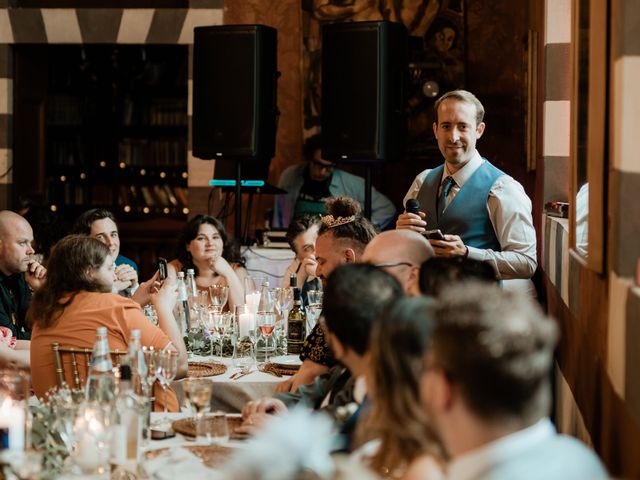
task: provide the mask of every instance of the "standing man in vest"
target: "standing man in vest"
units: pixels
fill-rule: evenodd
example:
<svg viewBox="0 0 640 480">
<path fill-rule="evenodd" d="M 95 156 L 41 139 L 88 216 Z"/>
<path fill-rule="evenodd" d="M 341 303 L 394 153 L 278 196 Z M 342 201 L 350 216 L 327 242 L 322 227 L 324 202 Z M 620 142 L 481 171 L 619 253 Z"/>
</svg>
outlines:
<svg viewBox="0 0 640 480">
<path fill-rule="evenodd" d="M 445 94 L 436 101 L 434 131 L 441 152 L 445 161 L 441 166 L 421 172 L 415 179 L 404 200 L 417 199 L 420 205 L 420 213 L 401 213 L 396 222 L 396 228 L 407 228 L 423 234 L 426 230 L 439 229 L 444 235 L 444 240 L 429 239 L 437 256 L 462 256 L 486 262 L 492 265 L 501 280 L 508 280 L 503 286 L 525 290 L 535 297 L 535 291 L 530 280 L 537 266 L 536 253 L 536 237 L 531 214 L 532 205 L 521 184 L 494 166 L 476 151 L 476 142 L 484 132 L 484 106 L 470 91 L 456 90 Z"/>
</svg>

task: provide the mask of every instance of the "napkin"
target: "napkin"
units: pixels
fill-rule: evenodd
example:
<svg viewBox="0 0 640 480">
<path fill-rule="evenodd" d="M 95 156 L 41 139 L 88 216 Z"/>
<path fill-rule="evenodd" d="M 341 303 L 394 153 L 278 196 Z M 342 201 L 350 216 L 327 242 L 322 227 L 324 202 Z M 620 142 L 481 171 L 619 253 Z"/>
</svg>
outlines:
<svg viewBox="0 0 640 480">
<path fill-rule="evenodd" d="M 174 480 L 177 478 L 188 478 L 191 480 L 214 480 L 220 478 L 215 471 L 203 465 L 199 458 L 184 448 L 173 448 L 151 460 L 146 461 L 143 468 L 151 480 Z"/>
</svg>

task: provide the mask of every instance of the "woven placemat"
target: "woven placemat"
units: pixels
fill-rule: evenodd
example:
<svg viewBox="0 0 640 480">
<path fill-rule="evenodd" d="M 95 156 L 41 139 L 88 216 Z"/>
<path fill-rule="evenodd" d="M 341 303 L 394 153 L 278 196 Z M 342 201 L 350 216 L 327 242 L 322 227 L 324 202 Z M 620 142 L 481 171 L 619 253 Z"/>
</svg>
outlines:
<svg viewBox="0 0 640 480">
<path fill-rule="evenodd" d="M 267 372 L 271 372 L 277 375 L 283 375 L 290 376 L 295 374 L 299 370 L 300 366 L 298 365 L 288 365 L 273 363 L 270 362 L 265 364 L 261 367 L 261 370 Z"/>
<path fill-rule="evenodd" d="M 188 376 L 193 378 L 213 376 L 224 374 L 227 370 L 227 366 L 223 364 L 214 362 L 189 362 L 188 367 Z"/>
<path fill-rule="evenodd" d="M 214 468 L 220 465 L 232 454 L 234 449 L 228 447 L 217 445 L 187 445 L 180 448 L 185 448 L 198 457 L 206 467 Z M 163 454 L 168 452 L 169 448 L 162 448 L 145 452 L 145 457 L 147 460 L 151 460 Z"/>
<path fill-rule="evenodd" d="M 193 418 L 188 418 L 177 420 L 172 423 L 172 429 L 177 433 L 191 437 L 196 437 L 196 419 L 192 417 Z M 229 438 L 233 440 L 239 440 L 247 438 L 246 434 L 235 433 L 235 429 L 242 424 L 242 418 L 238 416 L 227 416 L 227 422 L 229 433 Z M 206 417 L 204 421 L 207 421 Z"/>
</svg>

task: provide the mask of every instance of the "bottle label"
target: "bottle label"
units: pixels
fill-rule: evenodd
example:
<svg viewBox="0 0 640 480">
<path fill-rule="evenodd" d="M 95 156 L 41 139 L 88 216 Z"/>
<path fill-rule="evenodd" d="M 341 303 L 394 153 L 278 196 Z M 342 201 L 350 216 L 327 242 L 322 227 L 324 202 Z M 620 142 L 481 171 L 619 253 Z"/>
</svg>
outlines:
<svg viewBox="0 0 640 480">
<path fill-rule="evenodd" d="M 304 340 L 304 322 L 300 321 L 296 321 L 294 322 L 289 322 L 288 325 L 287 352 L 290 354 L 300 354 Z"/>
</svg>

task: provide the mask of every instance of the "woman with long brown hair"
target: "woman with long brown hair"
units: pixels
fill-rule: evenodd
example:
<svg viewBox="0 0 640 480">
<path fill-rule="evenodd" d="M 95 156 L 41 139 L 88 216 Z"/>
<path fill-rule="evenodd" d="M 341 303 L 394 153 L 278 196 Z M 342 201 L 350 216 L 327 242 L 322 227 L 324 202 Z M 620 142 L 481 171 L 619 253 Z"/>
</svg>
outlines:
<svg viewBox="0 0 640 480">
<path fill-rule="evenodd" d="M 109 248 L 97 239 L 81 235 L 70 235 L 59 241 L 52 250 L 49 258 L 46 283 L 34 294 L 27 319 L 32 325 L 31 351 L 31 370 L 33 390 L 41 399 L 49 389 L 56 386 L 56 381 L 52 345 L 55 341 L 64 347 L 91 348 L 95 341 L 97 328 L 106 326 L 110 350 L 126 351 L 132 330 L 137 329 L 141 331 L 141 344 L 159 350 L 173 350 L 179 353 L 177 379 L 187 374 L 187 355 L 185 346 L 172 312 L 176 297 L 176 287 L 166 280 L 158 291 L 154 286 L 154 278 L 140 286 L 134 298 L 143 304 L 150 300 L 157 313 L 159 327 L 154 326 L 143 314 L 139 303 L 110 292 L 115 279 L 114 258 L 110 255 Z M 170 412 L 180 410 L 174 393 L 167 397 L 167 405 Z M 81 377 L 86 379 L 87 367 L 83 354 L 77 357 Z M 155 395 L 158 400 L 163 401 L 164 395 Z M 72 381 L 68 377 L 67 384 L 72 385 Z M 156 402 L 156 409 L 163 407 Z"/>
<path fill-rule="evenodd" d="M 367 386 L 371 409 L 358 429 L 359 439 L 364 443 L 356 455 L 374 470 L 385 478 L 408 480 L 431 480 L 443 478 L 444 451 L 430 425 L 420 401 L 420 380 L 423 368 L 423 361 L 433 323 L 430 312 L 432 301 L 426 298 L 400 299 L 387 314 L 383 314 L 375 323 L 370 338 L 370 368 L 367 377 Z"/>
</svg>

